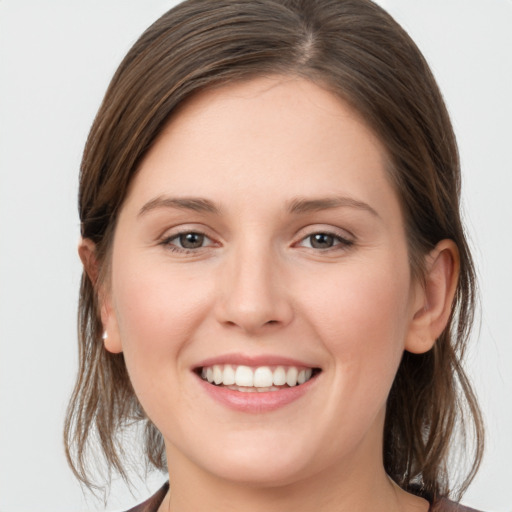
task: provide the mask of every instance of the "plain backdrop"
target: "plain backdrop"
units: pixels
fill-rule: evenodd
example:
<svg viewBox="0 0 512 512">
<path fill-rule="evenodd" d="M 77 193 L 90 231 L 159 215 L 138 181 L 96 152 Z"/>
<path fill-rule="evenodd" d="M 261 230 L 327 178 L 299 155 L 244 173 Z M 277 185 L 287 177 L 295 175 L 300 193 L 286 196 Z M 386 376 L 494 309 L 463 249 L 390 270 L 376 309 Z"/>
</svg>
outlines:
<svg viewBox="0 0 512 512">
<path fill-rule="evenodd" d="M 65 406 L 72 387 L 77 362 L 75 322 L 80 266 L 76 253 L 79 231 L 76 203 L 79 161 L 87 133 L 112 74 L 129 47 L 147 26 L 176 2 L 166 0 L 0 0 L 0 512 L 71 512 L 105 510 L 103 502 L 84 497 L 65 462 L 61 433 Z M 489 511 L 512 512 L 510 493 L 512 450 L 512 166 L 512 2 L 508 0 L 381 0 L 381 4 L 407 29 L 427 57 L 445 95 L 459 141 L 463 167 L 465 215 L 481 281 L 482 309 L 480 332 L 475 334 L 467 365 L 483 407 L 487 428 L 487 451 L 481 471 L 464 498 L 464 503 Z M 159 486 L 165 477 L 158 475 L 139 485 L 132 496 L 120 482 L 115 482 L 107 510 L 124 510 Z"/>
</svg>

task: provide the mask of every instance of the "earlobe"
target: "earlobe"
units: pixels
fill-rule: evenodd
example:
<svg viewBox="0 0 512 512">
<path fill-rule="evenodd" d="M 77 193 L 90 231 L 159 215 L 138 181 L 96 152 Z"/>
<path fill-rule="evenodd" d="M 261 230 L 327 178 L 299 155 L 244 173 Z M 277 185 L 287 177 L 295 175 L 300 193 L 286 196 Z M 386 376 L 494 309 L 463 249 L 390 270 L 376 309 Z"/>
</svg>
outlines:
<svg viewBox="0 0 512 512">
<path fill-rule="evenodd" d="M 118 333 L 117 322 L 111 303 L 110 295 L 105 288 L 104 284 L 98 282 L 99 276 L 99 264 L 96 257 L 96 245 L 89 239 L 82 239 L 79 244 L 78 250 L 81 261 L 88 276 L 97 294 L 98 303 L 102 323 L 104 331 L 102 337 L 104 345 L 106 350 L 112 353 L 118 353 L 122 352 L 122 347 Z"/>
<path fill-rule="evenodd" d="M 102 335 L 102 339 L 106 350 L 109 352 L 116 354 L 122 352 L 122 346 L 120 342 L 119 336 L 117 335 L 118 331 L 115 329 L 115 336 L 110 336 L 109 331 L 105 330 Z"/>
<path fill-rule="evenodd" d="M 433 250 L 426 256 L 426 271 L 423 285 L 419 284 L 415 309 L 406 341 L 405 349 L 410 352 L 419 354 L 430 350 L 445 328 L 450 318 L 459 275 L 459 253 L 456 244 L 450 239 L 440 241 Z"/>
<path fill-rule="evenodd" d="M 99 297 L 100 306 L 102 323 L 104 330 L 102 336 L 103 342 L 106 350 L 112 353 L 122 353 L 122 346 L 117 323 L 117 319 L 113 310 L 109 296 L 101 293 Z"/>
</svg>

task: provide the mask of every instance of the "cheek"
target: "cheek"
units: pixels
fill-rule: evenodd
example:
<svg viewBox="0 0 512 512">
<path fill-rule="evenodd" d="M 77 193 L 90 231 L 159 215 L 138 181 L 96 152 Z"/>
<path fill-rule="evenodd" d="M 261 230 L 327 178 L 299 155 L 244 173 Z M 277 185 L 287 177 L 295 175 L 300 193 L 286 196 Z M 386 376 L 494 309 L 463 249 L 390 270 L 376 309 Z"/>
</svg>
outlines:
<svg viewBox="0 0 512 512">
<path fill-rule="evenodd" d="M 204 322 L 207 298 L 206 283 L 199 290 L 198 283 L 179 272 L 171 272 L 166 265 L 149 265 L 127 259 L 117 266 L 118 274 L 114 276 L 115 308 L 125 362 L 136 395 L 145 412 L 157 426 L 163 426 L 174 435 L 181 435 L 182 425 L 179 418 L 183 417 L 182 408 L 184 403 L 194 403 L 194 398 L 185 380 L 188 373 L 185 354 L 196 338 L 198 326 Z"/>
<path fill-rule="evenodd" d="M 309 299 L 302 306 L 317 331 L 317 335 L 331 355 L 335 365 L 342 369 L 344 380 L 348 376 L 369 386 L 382 385 L 383 379 L 392 381 L 403 352 L 408 327 L 410 320 L 410 279 L 407 264 L 401 265 L 396 263 L 395 258 L 377 258 L 367 264 L 363 262 L 334 270 L 328 274 L 317 276 L 314 292 L 306 293 L 306 282 L 301 294 Z"/>
<path fill-rule="evenodd" d="M 198 290 L 198 283 L 179 272 L 170 269 L 164 264 L 145 264 L 144 260 L 139 261 L 126 258 L 115 267 L 118 273 L 113 275 L 114 306 L 124 355 L 129 372 L 136 389 L 139 382 L 143 383 L 144 375 L 152 375 L 167 379 L 178 369 L 180 353 L 192 339 L 197 328 L 203 321 L 207 294 L 204 287 Z"/>
</svg>

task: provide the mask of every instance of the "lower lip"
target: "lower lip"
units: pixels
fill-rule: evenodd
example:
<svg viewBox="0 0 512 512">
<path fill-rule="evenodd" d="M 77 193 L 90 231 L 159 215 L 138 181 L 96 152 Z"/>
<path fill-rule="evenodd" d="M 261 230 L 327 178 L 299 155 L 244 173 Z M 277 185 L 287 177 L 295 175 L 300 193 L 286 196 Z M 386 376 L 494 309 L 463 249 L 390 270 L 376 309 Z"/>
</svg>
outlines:
<svg viewBox="0 0 512 512">
<path fill-rule="evenodd" d="M 274 411 L 291 403 L 303 397 L 314 385 L 319 375 L 316 375 L 304 384 L 275 391 L 263 392 L 241 392 L 230 389 L 226 387 L 213 385 L 202 379 L 198 376 L 201 385 L 208 395 L 218 402 L 230 408 L 241 412 L 250 413 L 258 413 Z"/>
</svg>

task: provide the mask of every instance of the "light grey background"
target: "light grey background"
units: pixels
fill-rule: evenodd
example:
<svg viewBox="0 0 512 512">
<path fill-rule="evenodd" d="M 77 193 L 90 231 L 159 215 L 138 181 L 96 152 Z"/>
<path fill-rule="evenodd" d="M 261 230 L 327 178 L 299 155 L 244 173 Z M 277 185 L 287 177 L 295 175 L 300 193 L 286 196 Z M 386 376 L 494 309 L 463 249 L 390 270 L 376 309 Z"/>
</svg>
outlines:
<svg viewBox="0 0 512 512">
<path fill-rule="evenodd" d="M 151 22 L 176 3 L 170 0 L 0 0 L 0 512 L 71 512 L 105 510 L 101 502 L 84 499 L 65 462 L 61 438 L 63 415 L 77 366 L 75 323 L 80 266 L 76 253 L 79 232 L 76 205 L 78 167 L 86 135 L 113 71 L 132 43 Z M 508 0 L 383 0 L 379 1 L 405 26 L 427 57 L 445 95 L 458 134 L 464 173 L 464 202 L 467 222 L 481 280 L 482 302 L 481 332 L 469 354 L 468 368 L 482 402 L 488 430 L 488 446 L 482 469 L 463 501 L 477 508 L 498 512 L 512 512 L 510 493 L 512 450 L 512 199 L 512 128 L 512 2 Z M 156 476 L 147 485 L 141 484 L 133 496 L 117 481 L 107 510 L 121 510 L 159 486 L 163 478 Z"/>
</svg>

